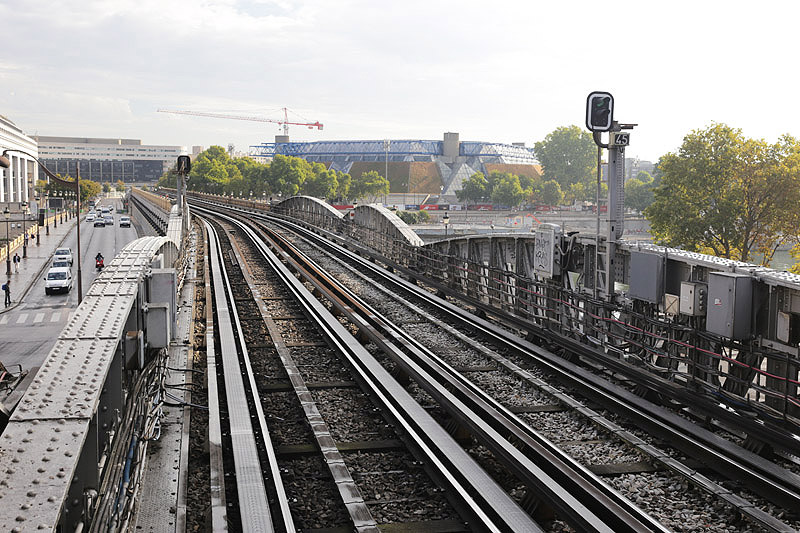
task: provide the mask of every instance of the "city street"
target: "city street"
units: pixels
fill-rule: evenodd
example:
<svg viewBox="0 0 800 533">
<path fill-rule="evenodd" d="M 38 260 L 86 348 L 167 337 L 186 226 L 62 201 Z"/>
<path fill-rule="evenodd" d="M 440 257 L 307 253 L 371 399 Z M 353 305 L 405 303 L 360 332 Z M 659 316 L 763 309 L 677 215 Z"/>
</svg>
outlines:
<svg viewBox="0 0 800 533">
<path fill-rule="evenodd" d="M 25 370 L 41 365 L 78 303 L 77 262 L 77 233 L 74 227 L 60 246 L 72 248 L 74 259 L 72 273 L 74 280 L 72 290 L 67 294 L 45 295 L 44 279 L 50 263 L 35 280 L 29 291 L 15 308 L 0 315 L 0 361 L 11 370 L 17 370 L 12 365 L 21 364 Z M 80 224 L 82 249 L 81 255 L 83 290 L 84 296 L 97 274 L 95 266 L 95 256 L 99 251 L 105 258 L 105 265 L 109 264 L 117 252 L 137 237 L 135 228 L 119 228 L 118 223 L 121 215 L 114 213 L 114 226 L 93 227 L 93 223 L 85 221 L 86 214 L 82 215 Z M 14 286 L 12 276 L 12 299 L 16 303 L 24 291 L 24 287 Z M 116 207 L 121 207 L 120 199 L 102 199 L 100 206 L 114 203 Z"/>
</svg>

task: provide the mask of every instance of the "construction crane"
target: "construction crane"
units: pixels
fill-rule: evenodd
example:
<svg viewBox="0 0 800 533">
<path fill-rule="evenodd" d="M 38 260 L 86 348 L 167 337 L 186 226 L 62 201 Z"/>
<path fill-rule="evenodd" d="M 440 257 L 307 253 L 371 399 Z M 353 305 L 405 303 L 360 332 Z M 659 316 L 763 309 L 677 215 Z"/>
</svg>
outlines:
<svg viewBox="0 0 800 533">
<path fill-rule="evenodd" d="M 317 122 L 294 122 L 289 120 L 288 115 L 288 108 L 282 108 L 284 115 L 284 120 L 271 119 L 255 116 L 244 116 L 216 113 L 181 110 L 177 110 L 157 109 L 158 112 L 217 118 L 243 120 L 275 123 L 282 125 L 284 134 L 288 136 L 289 132 L 289 125 L 297 125 L 306 126 L 310 129 L 316 128 L 319 130 L 323 130 L 323 124 Z"/>
</svg>

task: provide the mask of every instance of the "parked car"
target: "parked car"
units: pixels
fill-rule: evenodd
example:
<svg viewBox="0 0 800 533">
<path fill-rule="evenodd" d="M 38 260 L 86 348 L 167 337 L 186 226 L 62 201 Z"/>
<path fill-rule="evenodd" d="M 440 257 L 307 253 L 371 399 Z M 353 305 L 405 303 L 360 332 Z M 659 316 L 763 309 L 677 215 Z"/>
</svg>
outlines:
<svg viewBox="0 0 800 533">
<path fill-rule="evenodd" d="M 94 227 L 103 227 L 105 226 L 105 222 L 103 218 L 101 217 L 97 217 L 94 221 Z"/>
<path fill-rule="evenodd" d="M 131 227 L 131 220 L 129 216 L 121 216 L 120 219 L 119 223 L 119 227 Z"/>
<path fill-rule="evenodd" d="M 45 280 L 45 293 L 49 295 L 55 292 L 65 292 L 67 293 L 72 289 L 73 281 L 70 268 L 66 267 L 55 267 L 48 270 Z"/>
<path fill-rule="evenodd" d="M 54 260 L 65 260 L 69 262 L 70 266 L 73 264 L 73 255 L 71 249 L 67 247 L 63 247 L 61 248 L 57 248 L 54 254 Z"/>
</svg>

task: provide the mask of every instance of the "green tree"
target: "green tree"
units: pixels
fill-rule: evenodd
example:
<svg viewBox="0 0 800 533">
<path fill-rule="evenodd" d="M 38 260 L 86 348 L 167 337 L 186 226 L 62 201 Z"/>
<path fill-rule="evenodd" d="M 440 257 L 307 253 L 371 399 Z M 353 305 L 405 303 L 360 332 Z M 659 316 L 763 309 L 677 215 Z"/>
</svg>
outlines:
<svg viewBox="0 0 800 533">
<path fill-rule="evenodd" d="M 92 180 L 86 179 L 80 179 L 80 197 L 82 203 L 86 202 L 89 198 L 95 197 L 99 195 L 101 191 L 101 185 L 97 182 Z"/>
<path fill-rule="evenodd" d="M 292 196 L 298 194 L 306 180 L 313 176 L 312 166 L 308 162 L 300 158 L 280 155 L 276 155 L 273 160 L 270 166 L 270 178 L 272 190 L 281 193 L 285 196 Z"/>
<path fill-rule="evenodd" d="M 542 141 L 535 143 L 534 151 L 543 168 L 545 180 L 555 179 L 563 190 L 567 190 L 572 184 L 579 183 L 589 187 L 595 182 L 596 160 L 597 148 L 590 133 L 576 126 L 572 125 L 557 128 Z"/>
<path fill-rule="evenodd" d="M 499 204 L 513 207 L 518 205 L 522 202 L 524 195 L 518 176 L 511 174 L 497 176 L 492 193 L 492 200 L 495 204 Z"/>
<path fill-rule="evenodd" d="M 660 184 L 654 191 L 654 202 L 644 211 L 651 223 L 651 231 L 659 243 L 709 253 L 722 257 L 748 261 L 753 250 L 761 252 L 767 265 L 778 246 L 798 234 L 796 208 L 800 192 L 800 143 L 787 135 L 771 146 L 763 140 L 746 139 L 740 130 L 723 124 L 714 124 L 703 130 L 694 130 L 687 135 L 678 151 L 661 157 L 659 167 L 663 173 Z"/>
<path fill-rule="evenodd" d="M 335 197 L 338 186 L 338 182 L 337 173 L 332 170 L 326 170 L 323 165 L 319 166 L 323 168 L 314 168 L 314 173 L 310 178 L 305 181 L 303 188 L 303 193 L 310 196 L 326 199 L 330 199 Z"/>
<path fill-rule="evenodd" d="M 337 171 L 336 173 L 337 181 L 338 185 L 336 193 L 338 199 L 344 199 L 349 198 L 349 195 L 352 184 L 352 178 L 350 174 Z"/>
<path fill-rule="evenodd" d="M 249 157 L 234 158 L 231 161 L 236 167 L 241 175 L 241 179 L 238 183 L 234 181 L 232 185 L 237 187 L 236 191 L 230 191 L 237 195 L 249 197 L 252 193 L 252 197 L 261 197 L 264 192 L 268 192 L 266 185 L 267 181 L 265 171 L 268 173 L 269 165 L 260 163 Z"/>
<path fill-rule="evenodd" d="M 456 195 L 459 201 L 469 203 L 477 203 L 481 200 L 488 197 L 487 188 L 488 190 L 488 183 L 483 173 L 481 171 L 474 174 L 467 180 L 462 183 L 462 189 L 456 191 Z"/>
<path fill-rule="evenodd" d="M 193 164 L 189 176 L 188 185 L 189 189 L 220 194 L 228 192 L 241 191 L 242 174 L 238 167 L 234 164 L 226 150 L 219 146 L 212 146 L 198 155 Z"/>
<path fill-rule="evenodd" d="M 420 211 L 398 211 L 396 215 L 408 225 L 425 223 L 429 222 L 431 218 L 429 212 L 422 210 Z"/>
<path fill-rule="evenodd" d="M 120 192 L 124 192 L 126 189 L 126 185 L 121 179 L 117 181 L 115 185 L 115 189 Z"/>
<path fill-rule="evenodd" d="M 564 196 L 560 186 L 558 182 L 554 180 L 549 180 L 542 183 L 541 190 L 541 198 L 545 205 L 555 206 L 556 205 L 560 205 Z"/>
<path fill-rule="evenodd" d="M 361 174 L 361 176 L 352 182 L 350 194 L 351 199 L 358 200 L 363 198 L 367 198 L 369 202 L 374 202 L 376 198 L 389 193 L 389 182 L 386 178 L 382 176 L 376 171 L 369 171 Z"/>
<path fill-rule="evenodd" d="M 647 184 L 637 178 L 629 180 L 625 185 L 624 198 L 625 206 L 640 212 L 643 212 L 649 205 L 653 203 L 654 196 L 652 184 L 652 177 Z"/>
<path fill-rule="evenodd" d="M 107 193 L 109 193 L 111 190 L 111 186 L 109 182 L 103 182 L 102 185 L 102 192 Z"/>
</svg>

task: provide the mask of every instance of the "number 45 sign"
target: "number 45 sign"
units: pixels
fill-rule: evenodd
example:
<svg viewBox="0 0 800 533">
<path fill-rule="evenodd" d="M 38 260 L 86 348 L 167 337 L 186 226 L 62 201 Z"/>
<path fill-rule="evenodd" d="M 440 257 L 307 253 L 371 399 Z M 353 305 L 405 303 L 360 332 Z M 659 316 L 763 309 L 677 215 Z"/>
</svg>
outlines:
<svg viewBox="0 0 800 533">
<path fill-rule="evenodd" d="M 610 144 L 614 146 L 628 146 L 630 141 L 630 133 L 624 132 L 613 132 Z"/>
</svg>

